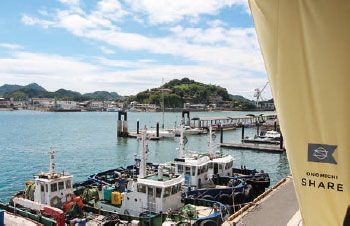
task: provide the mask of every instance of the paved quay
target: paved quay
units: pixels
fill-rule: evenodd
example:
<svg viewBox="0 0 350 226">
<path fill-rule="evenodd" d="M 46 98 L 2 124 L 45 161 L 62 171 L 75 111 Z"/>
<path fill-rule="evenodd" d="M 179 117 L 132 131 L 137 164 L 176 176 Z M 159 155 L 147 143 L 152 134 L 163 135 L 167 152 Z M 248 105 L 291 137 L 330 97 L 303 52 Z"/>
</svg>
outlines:
<svg viewBox="0 0 350 226">
<path fill-rule="evenodd" d="M 244 213 L 230 221 L 226 221 L 223 225 L 256 226 L 286 226 L 284 225 L 293 226 L 301 226 L 301 220 L 298 203 L 295 191 L 293 182 L 291 177 L 287 177 L 286 181 L 279 186 L 265 197 L 259 201 L 246 211 Z"/>
</svg>

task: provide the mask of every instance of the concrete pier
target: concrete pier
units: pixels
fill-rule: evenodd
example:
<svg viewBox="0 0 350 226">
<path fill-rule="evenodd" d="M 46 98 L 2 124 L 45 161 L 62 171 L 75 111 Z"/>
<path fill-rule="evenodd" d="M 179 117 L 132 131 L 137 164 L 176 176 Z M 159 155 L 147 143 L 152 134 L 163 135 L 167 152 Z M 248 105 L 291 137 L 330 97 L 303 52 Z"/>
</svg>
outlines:
<svg viewBox="0 0 350 226">
<path fill-rule="evenodd" d="M 298 202 L 297 200 L 293 182 L 291 177 L 287 177 L 279 186 L 271 188 L 271 191 L 267 191 L 268 195 L 267 193 L 262 199 L 258 200 L 251 204 L 251 206 L 241 213 L 237 213 L 231 216 L 223 225 L 235 225 L 258 226 L 278 226 L 291 225 L 296 226 L 301 225 L 301 219 L 300 215 Z"/>
</svg>

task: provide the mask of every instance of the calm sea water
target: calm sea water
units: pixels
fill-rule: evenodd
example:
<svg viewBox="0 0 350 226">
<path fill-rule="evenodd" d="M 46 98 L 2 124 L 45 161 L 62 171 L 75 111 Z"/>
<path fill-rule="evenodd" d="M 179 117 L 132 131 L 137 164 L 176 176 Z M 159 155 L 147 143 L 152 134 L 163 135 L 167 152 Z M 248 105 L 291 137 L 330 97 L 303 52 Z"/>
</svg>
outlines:
<svg viewBox="0 0 350 226">
<path fill-rule="evenodd" d="M 116 131 L 117 113 L 109 112 L 83 112 L 61 113 L 30 111 L 0 112 L 0 199 L 6 202 L 14 192 L 23 189 L 27 180 L 31 180 L 33 174 L 48 171 L 49 163 L 49 147 L 53 146 L 57 153 L 55 157 L 56 171 L 64 171 L 74 175 L 75 182 L 84 180 L 93 173 L 115 167 L 128 165 L 133 163 L 134 155 L 140 153 L 141 145 L 136 139 L 124 138 L 117 138 Z M 248 168 L 262 169 L 270 174 L 272 180 L 272 184 L 289 174 L 289 167 L 286 154 L 265 153 L 256 151 L 223 149 L 223 152 L 233 155 L 237 159 L 234 163 L 237 168 L 244 164 Z M 172 160 L 176 155 L 176 149 L 179 141 L 177 137 L 173 140 L 149 141 L 149 161 L 156 162 L 164 162 Z M 155 127 L 157 121 L 162 121 L 162 113 L 143 113 L 129 112 L 128 117 L 129 131 L 136 131 L 136 122 L 139 118 L 141 129 L 145 125 L 149 127 Z M 194 151 L 207 152 L 208 145 L 207 134 L 198 136 L 188 136 L 187 147 Z M 191 118 L 197 116 L 224 116 L 245 115 L 249 112 L 192 112 Z M 173 128 L 176 120 L 179 124 L 181 113 L 165 113 L 165 123 L 167 128 Z M 241 134 L 241 129 L 234 131 L 224 131 L 224 141 L 234 141 L 239 142 Z M 246 129 L 245 133 L 249 136 L 254 136 L 256 129 Z M 214 142 L 219 142 L 219 134 Z"/>
</svg>

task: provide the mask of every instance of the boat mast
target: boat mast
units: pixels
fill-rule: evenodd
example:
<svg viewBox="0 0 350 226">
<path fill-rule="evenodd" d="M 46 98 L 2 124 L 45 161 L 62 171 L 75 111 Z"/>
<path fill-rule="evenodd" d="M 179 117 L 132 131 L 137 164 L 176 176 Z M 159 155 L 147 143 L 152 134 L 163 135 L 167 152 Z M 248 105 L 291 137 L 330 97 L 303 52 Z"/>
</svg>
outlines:
<svg viewBox="0 0 350 226">
<path fill-rule="evenodd" d="M 164 78 L 162 78 L 162 103 L 163 101 L 162 106 L 162 129 L 166 128 L 163 126 L 165 126 L 164 123 Z"/>
<path fill-rule="evenodd" d="M 185 125 L 181 124 L 180 129 L 180 135 L 179 150 L 179 158 L 185 157 L 184 156 L 185 151 L 184 148 L 184 126 Z"/>
<path fill-rule="evenodd" d="M 49 151 L 50 157 L 50 163 L 49 172 L 47 173 L 51 174 L 53 173 L 55 166 L 54 160 L 54 156 L 56 152 L 55 151 L 51 146 L 50 149 L 50 153 Z"/>
<path fill-rule="evenodd" d="M 146 133 L 147 129 L 146 127 L 144 131 L 143 129 L 141 136 L 142 140 L 142 149 L 141 156 L 139 177 L 141 179 L 146 177 L 146 168 L 147 154 L 148 150 L 146 138 Z"/>
<path fill-rule="evenodd" d="M 209 155 L 213 155 L 213 151 L 212 138 L 212 134 L 213 136 L 212 131 L 212 125 L 210 125 L 209 128 L 209 138 L 208 136 L 209 140 L 208 142 L 209 150 Z"/>
</svg>

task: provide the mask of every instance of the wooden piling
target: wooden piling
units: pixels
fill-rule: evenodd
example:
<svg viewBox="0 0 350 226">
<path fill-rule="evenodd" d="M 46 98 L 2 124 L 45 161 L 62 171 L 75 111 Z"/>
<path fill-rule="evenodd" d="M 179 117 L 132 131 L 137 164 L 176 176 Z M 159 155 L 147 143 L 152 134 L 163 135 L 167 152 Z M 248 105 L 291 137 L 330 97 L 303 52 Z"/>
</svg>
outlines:
<svg viewBox="0 0 350 226">
<path fill-rule="evenodd" d="M 139 134 L 139 120 L 137 120 L 137 134 Z"/>
</svg>

